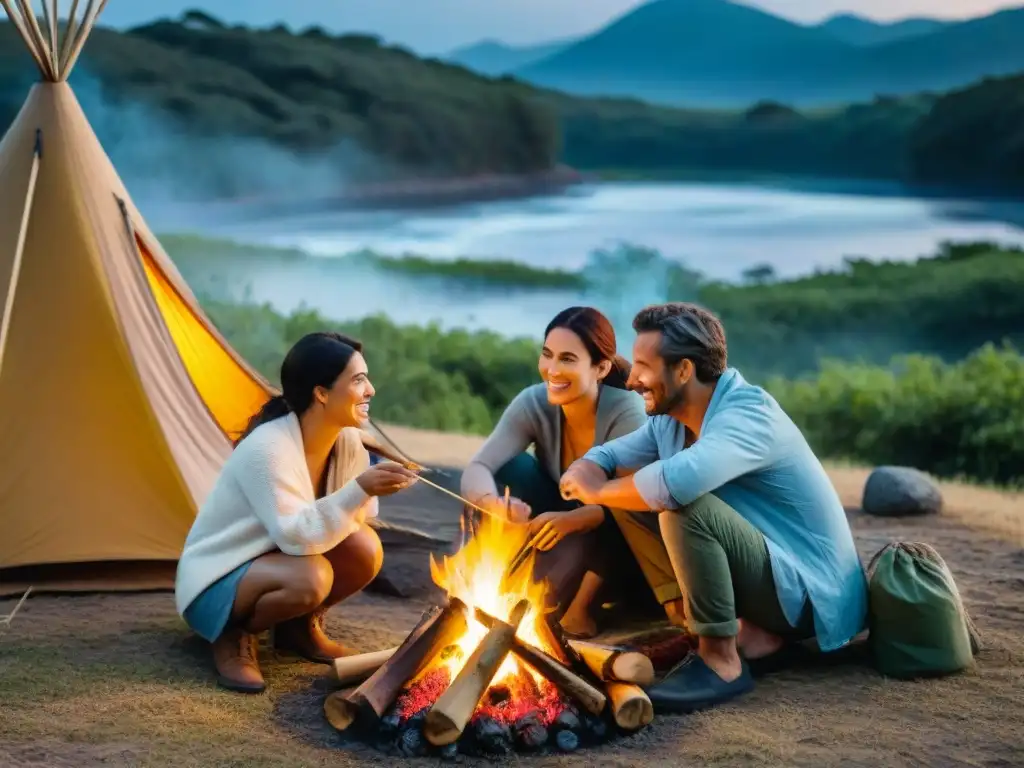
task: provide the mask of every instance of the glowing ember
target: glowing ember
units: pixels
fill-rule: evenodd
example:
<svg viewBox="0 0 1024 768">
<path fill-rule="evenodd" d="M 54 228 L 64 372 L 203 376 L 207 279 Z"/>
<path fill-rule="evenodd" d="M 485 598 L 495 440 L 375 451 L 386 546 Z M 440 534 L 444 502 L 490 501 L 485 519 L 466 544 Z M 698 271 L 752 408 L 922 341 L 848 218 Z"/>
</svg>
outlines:
<svg viewBox="0 0 1024 768">
<path fill-rule="evenodd" d="M 508 523 L 492 516 L 484 516 L 466 545 L 451 557 L 445 556 L 440 563 L 431 557 L 431 572 L 433 580 L 451 596 L 461 600 L 469 607 L 468 629 L 456 643 L 462 652 L 438 661 L 449 668 L 452 680 L 460 672 L 466 660 L 487 633 L 486 628 L 473 617 L 473 609 L 478 608 L 501 620 L 507 620 L 515 604 L 524 598 L 530 600 L 531 608 L 520 625 L 516 636 L 523 641 L 553 654 L 557 653 L 545 639 L 546 634 L 538 630 L 538 622 L 544 621 L 543 611 L 546 604 L 546 585 L 532 581 L 532 556 L 514 575 L 503 583 L 507 566 L 525 541 L 527 535 L 525 526 Z M 509 654 L 491 682 L 491 686 L 508 685 L 519 675 L 529 675 L 536 687 L 546 685 L 543 676 L 517 659 L 514 654 Z"/>
</svg>

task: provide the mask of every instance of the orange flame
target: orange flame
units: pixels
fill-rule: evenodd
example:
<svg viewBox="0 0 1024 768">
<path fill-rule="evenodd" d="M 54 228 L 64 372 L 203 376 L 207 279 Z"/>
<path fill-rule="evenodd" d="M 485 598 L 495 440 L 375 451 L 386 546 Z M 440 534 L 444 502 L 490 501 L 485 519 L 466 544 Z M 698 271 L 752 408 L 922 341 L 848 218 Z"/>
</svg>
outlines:
<svg viewBox="0 0 1024 768">
<path fill-rule="evenodd" d="M 546 583 L 531 580 L 533 553 L 512 577 L 505 579 L 505 572 L 510 562 L 526 540 L 527 526 L 507 522 L 486 514 L 475 528 L 466 544 L 451 557 L 444 556 L 441 563 L 431 556 L 431 574 L 434 582 L 451 596 L 463 601 L 469 609 L 468 629 L 457 642 L 461 652 L 444 660 L 454 678 L 487 632 L 486 628 L 473 617 L 473 610 L 478 607 L 490 615 L 507 621 L 514 606 L 524 598 L 530 600 L 530 608 L 520 625 L 516 635 L 520 640 L 551 652 L 537 628 L 537 622 L 542 621 L 546 598 Z M 492 685 L 507 681 L 522 670 L 527 670 L 539 684 L 543 678 L 531 668 L 519 662 L 513 654 L 509 654 L 492 680 Z"/>
</svg>

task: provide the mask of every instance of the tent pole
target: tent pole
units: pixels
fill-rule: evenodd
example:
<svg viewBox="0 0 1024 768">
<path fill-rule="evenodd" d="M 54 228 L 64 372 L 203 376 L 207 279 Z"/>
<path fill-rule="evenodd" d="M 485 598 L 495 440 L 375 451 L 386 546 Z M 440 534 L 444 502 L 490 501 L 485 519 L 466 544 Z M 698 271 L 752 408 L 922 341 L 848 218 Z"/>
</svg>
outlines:
<svg viewBox="0 0 1024 768">
<path fill-rule="evenodd" d="M 22 11 L 22 16 L 27 28 L 39 51 L 44 63 L 48 78 L 52 82 L 56 82 L 56 74 L 53 70 L 52 59 L 46 42 L 41 31 L 37 18 L 29 0 L 17 0 L 18 4 Z"/>
<path fill-rule="evenodd" d="M 58 63 L 57 32 L 57 15 L 56 0 L 42 0 L 42 8 L 44 17 L 45 35 L 48 39 L 48 44 L 47 46 L 54 78 L 57 82 L 59 75 Z"/>
<path fill-rule="evenodd" d="M 22 260 L 38 175 L 39 167 L 42 156 L 42 131 L 37 129 L 33 158 L 20 228 L 15 249 L 8 289 L 2 316 L 0 320 L 0 373 L 2 371 L 11 321 L 14 300 L 20 275 Z"/>
<path fill-rule="evenodd" d="M 82 22 L 80 26 L 70 55 L 62 75 L 65 79 L 70 76 L 71 72 L 79 57 L 86 41 L 100 15 L 103 11 L 108 0 L 101 0 L 100 4 L 96 6 L 96 0 L 89 0 Z"/>
<path fill-rule="evenodd" d="M 65 80 L 67 72 L 67 63 L 70 57 L 74 42 L 77 35 L 78 28 L 77 11 L 80 0 L 73 0 L 68 16 L 67 25 L 61 51 L 59 58 L 58 75 L 60 80 Z"/>
<path fill-rule="evenodd" d="M 25 26 L 19 14 L 15 12 L 9 0 L 0 0 L 0 5 L 2 5 L 10 20 L 16 30 L 22 38 L 30 54 L 37 65 L 43 77 L 47 77 L 48 71 L 45 66 L 39 52 L 31 35 Z"/>
</svg>

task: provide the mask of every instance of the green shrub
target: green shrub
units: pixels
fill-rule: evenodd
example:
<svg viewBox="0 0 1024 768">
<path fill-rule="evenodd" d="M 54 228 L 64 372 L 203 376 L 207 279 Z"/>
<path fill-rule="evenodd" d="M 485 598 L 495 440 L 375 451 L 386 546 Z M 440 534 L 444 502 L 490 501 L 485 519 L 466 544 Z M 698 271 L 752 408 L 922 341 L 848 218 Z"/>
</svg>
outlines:
<svg viewBox="0 0 1024 768">
<path fill-rule="evenodd" d="M 829 362 L 816 378 L 802 381 L 771 380 L 765 385 L 807 435 L 812 446 L 823 455 L 873 464 L 895 463 L 914 466 L 944 477 L 966 477 L 1002 485 L 1019 484 L 1024 476 L 1024 357 L 1010 346 L 998 347 L 988 344 L 957 363 L 948 364 L 935 357 L 914 355 L 898 358 L 889 366 Z"/>
<path fill-rule="evenodd" d="M 916 355 L 898 358 L 887 366 L 829 361 L 815 377 L 796 380 L 773 377 L 764 384 L 800 426 L 820 456 L 864 462 L 908 464 L 945 477 L 964 477 L 1001 484 L 1020 483 L 1024 475 L 1024 357 L 1012 348 L 987 345 L 960 362 L 946 364 L 939 358 Z M 331 328 L 361 339 L 377 392 L 373 416 L 382 421 L 438 430 L 485 434 L 491 429 L 504 408 L 521 389 L 537 381 L 538 340 L 510 340 L 488 332 L 443 331 L 436 327 L 399 326 L 380 315 L 352 323 L 334 323 L 306 309 L 285 317 L 262 305 L 206 302 L 207 311 L 238 351 L 274 382 L 282 358 L 291 344 L 308 331 Z"/>
</svg>

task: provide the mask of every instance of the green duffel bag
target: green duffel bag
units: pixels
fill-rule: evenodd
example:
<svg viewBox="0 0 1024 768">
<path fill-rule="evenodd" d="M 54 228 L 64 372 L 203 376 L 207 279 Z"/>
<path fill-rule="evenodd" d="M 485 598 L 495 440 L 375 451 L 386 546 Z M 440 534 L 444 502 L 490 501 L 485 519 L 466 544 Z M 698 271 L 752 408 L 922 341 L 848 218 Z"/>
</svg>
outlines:
<svg viewBox="0 0 1024 768">
<path fill-rule="evenodd" d="M 877 669 L 886 676 L 905 679 L 954 673 L 970 667 L 980 646 L 976 629 L 963 604 L 953 576 L 942 557 L 930 544 L 912 542 L 892 542 L 877 553 L 868 566 L 869 592 L 869 643 Z"/>
</svg>

